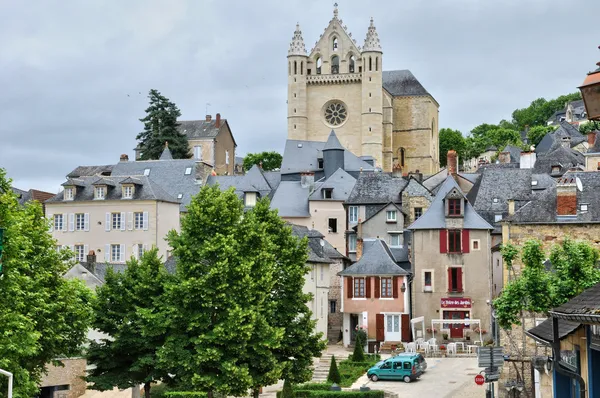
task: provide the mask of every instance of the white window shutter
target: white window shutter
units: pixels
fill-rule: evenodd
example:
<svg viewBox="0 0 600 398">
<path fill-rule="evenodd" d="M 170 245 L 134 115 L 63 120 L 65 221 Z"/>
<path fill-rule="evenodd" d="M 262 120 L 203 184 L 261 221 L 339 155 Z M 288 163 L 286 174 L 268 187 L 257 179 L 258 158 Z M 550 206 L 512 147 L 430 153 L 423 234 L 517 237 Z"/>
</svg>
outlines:
<svg viewBox="0 0 600 398">
<path fill-rule="evenodd" d="M 89 231 L 89 213 L 85 213 L 84 216 L 84 231 Z"/>
<path fill-rule="evenodd" d="M 122 244 L 120 246 L 120 257 L 119 261 L 122 262 L 126 261 L 125 260 L 125 246 L 126 245 Z"/>
<path fill-rule="evenodd" d="M 139 251 L 137 250 L 138 246 L 137 244 L 133 244 L 132 247 L 132 257 L 139 260 L 140 259 L 139 255 Z"/>
<path fill-rule="evenodd" d="M 125 212 L 121 212 L 120 215 L 120 221 L 121 221 L 120 225 L 120 229 L 123 231 L 127 230 L 126 229 L 126 227 L 125 222 L 126 224 L 126 220 L 125 218 L 126 214 Z"/>
<path fill-rule="evenodd" d="M 52 232 L 53 232 L 54 228 L 54 216 L 53 214 L 49 214 L 48 213 L 47 218 L 51 221 L 49 231 Z"/>
<path fill-rule="evenodd" d="M 84 254 L 83 261 L 87 261 L 87 256 L 89 252 L 89 245 L 84 245 Z"/>
<path fill-rule="evenodd" d="M 68 215 L 69 231 L 72 232 L 73 232 L 75 228 L 74 223 L 74 217 L 75 217 L 74 213 L 69 213 Z"/>
<path fill-rule="evenodd" d="M 111 213 L 106 212 L 105 225 L 105 231 L 110 231 L 111 217 Z"/>
<path fill-rule="evenodd" d="M 62 223 L 61 226 L 62 231 L 65 232 L 68 230 L 68 214 L 61 214 Z"/>
<path fill-rule="evenodd" d="M 148 230 L 149 227 L 148 212 L 143 212 L 143 230 Z"/>
<path fill-rule="evenodd" d="M 105 260 L 106 262 L 110 262 L 110 244 L 106 244 L 105 247 Z"/>
<path fill-rule="evenodd" d="M 129 230 L 133 230 L 133 212 L 128 212 L 127 215 L 127 229 Z"/>
</svg>

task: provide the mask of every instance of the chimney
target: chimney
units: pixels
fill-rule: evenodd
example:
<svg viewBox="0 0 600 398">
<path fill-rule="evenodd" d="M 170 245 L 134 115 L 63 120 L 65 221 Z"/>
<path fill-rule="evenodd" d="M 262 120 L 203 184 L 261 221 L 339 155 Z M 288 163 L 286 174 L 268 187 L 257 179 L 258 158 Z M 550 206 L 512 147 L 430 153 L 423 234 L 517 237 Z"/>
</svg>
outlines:
<svg viewBox="0 0 600 398">
<path fill-rule="evenodd" d="M 362 221 L 359 217 L 357 227 L 357 233 L 356 254 L 356 259 L 357 261 L 362 257 L 363 249 L 362 224 Z"/>
<path fill-rule="evenodd" d="M 521 152 L 520 157 L 520 168 L 523 169 L 532 169 L 534 166 L 536 162 L 536 153 L 534 152 Z"/>
<path fill-rule="evenodd" d="M 206 115 L 206 119 L 204 119 L 208 122 L 210 122 L 212 120 L 212 116 L 210 115 Z"/>
<path fill-rule="evenodd" d="M 423 175 L 418 169 L 414 172 L 409 172 L 408 175 L 409 178 L 413 178 L 419 182 L 422 182 L 423 180 Z"/>
<path fill-rule="evenodd" d="M 128 155 L 126 154 L 122 154 L 120 157 L 120 162 L 128 162 L 129 158 L 128 160 Z"/>
<path fill-rule="evenodd" d="M 504 164 L 512 163 L 511 162 L 510 152 L 501 152 L 498 157 L 499 163 Z"/>
<path fill-rule="evenodd" d="M 216 118 L 215 127 L 218 128 L 220 127 L 221 119 L 221 117 L 220 113 L 216 113 Z"/>
<path fill-rule="evenodd" d="M 577 192 L 576 179 L 573 177 L 563 177 L 558 180 L 556 189 L 557 193 L 557 216 L 577 216 Z"/>
<path fill-rule="evenodd" d="M 96 255 L 94 251 L 90 250 L 87 256 L 86 261 L 85 268 L 89 270 L 91 272 L 95 274 L 96 270 Z"/>
<path fill-rule="evenodd" d="M 592 131 L 587 134 L 587 139 L 589 147 L 591 147 L 595 145 L 596 137 L 596 131 Z"/>
<path fill-rule="evenodd" d="M 458 156 L 456 151 L 454 150 L 449 150 L 447 154 L 447 165 L 448 173 L 454 176 L 457 174 L 458 170 Z"/>
<path fill-rule="evenodd" d="M 508 199 L 508 215 L 511 216 L 515 213 L 515 200 L 513 199 Z"/>
<path fill-rule="evenodd" d="M 395 162 L 393 166 L 392 177 L 399 178 L 403 177 L 402 176 L 402 168 L 399 163 Z"/>
<path fill-rule="evenodd" d="M 314 172 L 308 171 L 301 173 L 301 187 L 304 188 L 308 188 L 311 192 L 314 186 L 314 176 L 315 176 Z"/>
<path fill-rule="evenodd" d="M 569 136 L 565 136 L 561 138 L 561 144 L 564 148 L 568 148 L 567 149 L 571 147 L 571 137 Z"/>
</svg>

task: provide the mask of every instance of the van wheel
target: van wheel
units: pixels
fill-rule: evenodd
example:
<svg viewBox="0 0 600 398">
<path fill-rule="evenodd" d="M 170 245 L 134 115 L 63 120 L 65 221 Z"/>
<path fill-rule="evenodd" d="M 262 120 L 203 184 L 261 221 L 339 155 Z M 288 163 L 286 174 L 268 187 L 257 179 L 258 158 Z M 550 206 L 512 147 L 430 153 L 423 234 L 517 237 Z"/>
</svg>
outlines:
<svg viewBox="0 0 600 398">
<path fill-rule="evenodd" d="M 411 377 L 409 376 L 404 376 L 403 381 L 407 383 L 410 383 L 411 381 Z"/>
<path fill-rule="evenodd" d="M 378 376 L 375 374 L 374 374 L 370 376 L 371 381 L 376 382 L 379 380 Z"/>
</svg>

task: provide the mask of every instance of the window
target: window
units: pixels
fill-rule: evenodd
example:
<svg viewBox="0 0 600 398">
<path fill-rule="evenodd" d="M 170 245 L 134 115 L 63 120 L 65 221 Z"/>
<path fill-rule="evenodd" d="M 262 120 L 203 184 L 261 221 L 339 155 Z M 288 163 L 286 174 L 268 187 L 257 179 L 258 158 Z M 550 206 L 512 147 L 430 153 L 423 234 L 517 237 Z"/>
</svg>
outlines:
<svg viewBox="0 0 600 398">
<path fill-rule="evenodd" d="M 76 213 L 75 216 L 75 228 L 77 231 L 81 231 L 85 230 L 85 214 L 81 213 Z"/>
<path fill-rule="evenodd" d="M 430 271 L 425 271 L 424 274 L 424 291 L 427 292 L 432 292 L 432 272 Z"/>
<path fill-rule="evenodd" d="M 400 234 L 390 234 L 390 246 L 393 247 L 400 247 L 402 246 L 401 241 Z"/>
<path fill-rule="evenodd" d="M 338 47 L 338 40 L 335 36 L 333 39 L 332 45 L 333 43 L 332 47 L 333 51 L 337 51 Z"/>
<path fill-rule="evenodd" d="M 81 262 L 85 261 L 85 256 L 84 245 L 75 245 L 74 247 L 75 257 L 76 261 Z"/>
<path fill-rule="evenodd" d="M 389 333 L 395 333 L 399 332 L 400 316 L 398 315 L 386 315 L 386 319 L 387 331 Z M 394 364 L 394 368 L 401 368 L 402 364 L 399 362 L 395 362 Z"/>
<path fill-rule="evenodd" d="M 121 229 L 121 226 L 123 221 L 121 218 L 121 213 L 111 213 L 111 217 L 112 221 L 111 223 L 112 227 L 113 230 L 117 230 Z"/>
<path fill-rule="evenodd" d="M 324 167 L 324 162 L 322 158 L 318 159 L 318 167 L 319 169 L 323 169 Z"/>
<path fill-rule="evenodd" d="M 551 169 L 553 174 L 558 173 L 560 173 L 560 166 L 552 166 L 552 168 Z"/>
<path fill-rule="evenodd" d="M 494 218 L 495 222 L 498 222 L 502 220 L 502 214 L 495 214 Z"/>
<path fill-rule="evenodd" d="M 338 126 L 344 123 L 347 117 L 347 111 L 345 106 L 342 102 L 338 101 L 333 101 L 324 109 L 324 117 L 327 123 L 328 123 L 332 126 Z"/>
<path fill-rule="evenodd" d="M 348 215 L 350 224 L 351 223 L 357 223 L 358 221 L 358 206 L 349 206 L 349 215 Z"/>
<path fill-rule="evenodd" d="M 386 221 L 389 222 L 396 222 L 397 220 L 397 214 L 396 210 L 390 210 L 386 211 Z"/>
<path fill-rule="evenodd" d="M 123 198 L 126 199 L 132 199 L 133 195 L 133 186 L 129 185 L 125 185 L 127 186 L 123 186 Z"/>
<path fill-rule="evenodd" d="M 182 193 L 181 193 L 177 195 L 177 199 L 182 199 L 183 195 Z"/>
<path fill-rule="evenodd" d="M 190 175 L 192 170 L 192 168 L 191 167 L 187 167 L 185 170 L 185 174 L 184 172 L 185 175 Z"/>
<path fill-rule="evenodd" d="M 334 74 L 338 74 L 339 72 L 339 58 L 336 54 L 336 56 L 333 56 L 331 60 L 331 73 Z"/>
<path fill-rule="evenodd" d="M 375 71 L 378 71 L 378 57 L 376 57 L 375 60 Z"/>
<path fill-rule="evenodd" d="M 121 260 L 121 246 L 118 244 L 112 244 L 110 247 L 111 253 L 110 258 L 112 263 L 113 262 L 120 262 Z"/>
<path fill-rule="evenodd" d="M 229 151 L 226 151 L 226 165 L 229 165 L 230 161 Z"/>
<path fill-rule="evenodd" d="M 448 288 L 449 292 L 454 292 L 459 293 L 463 291 L 462 286 L 462 268 L 458 267 L 449 267 L 448 270 L 448 278 L 449 276 L 448 284 Z"/>
<path fill-rule="evenodd" d="M 382 276 L 381 281 L 381 298 L 392 298 L 393 296 L 392 278 L 383 278 Z"/>
<path fill-rule="evenodd" d="M 448 215 L 451 216 L 460 216 L 461 214 L 461 200 L 459 199 L 448 199 Z"/>
<path fill-rule="evenodd" d="M 67 188 L 65 188 L 64 195 L 64 200 L 73 200 L 74 198 L 74 189 L 71 187 Z"/>
<path fill-rule="evenodd" d="M 373 58 L 369 57 L 369 71 L 372 71 L 372 59 Z"/>
<path fill-rule="evenodd" d="M 244 196 L 245 200 L 245 206 L 248 207 L 252 207 L 256 205 L 257 196 L 256 192 L 246 192 Z"/>
<path fill-rule="evenodd" d="M 143 212 L 135 212 L 134 215 L 134 229 L 139 230 L 143 229 L 144 223 Z"/>
<path fill-rule="evenodd" d="M 354 73 L 355 71 L 355 57 L 353 56 L 351 56 L 349 60 L 349 73 Z"/>
<path fill-rule="evenodd" d="M 337 300 L 330 300 L 330 313 L 336 313 Z"/>
<path fill-rule="evenodd" d="M 354 234 L 350 234 L 352 235 L 348 235 L 348 251 L 351 252 L 356 252 L 357 238 L 358 237 Z"/>
<path fill-rule="evenodd" d="M 580 209 L 582 211 L 588 211 L 588 205 L 586 204 L 581 204 Z"/>
<path fill-rule="evenodd" d="M 352 297 L 360 298 L 364 298 L 365 296 L 365 278 L 354 278 L 353 283 L 354 281 L 354 296 Z"/>
<path fill-rule="evenodd" d="M 198 160 L 202 160 L 202 147 L 201 145 L 197 145 L 195 146 L 194 147 L 194 158 Z"/>
<path fill-rule="evenodd" d="M 137 244 L 137 253 L 138 259 L 141 259 L 143 255 L 145 250 L 144 249 L 144 245 L 142 244 Z"/>
<path fill-rule="evenodd" d="M 297 61 L 294 61 L 294 75 L 298 74 L 297 73 Z"/>
<path fill-rule="evenodd" d="M 472 250 L 479 250 L 480 248 L 480 240 L 476 239 L 475 239 L 471 241 Z"/>
<path fill-rule="evenodd" d="M 333 189 L 331 188 L 324 188 L 322 191 L 322 198 L 325 199 L 332 199 L 332 195 Z"/>
<path fill-rule="evenodd" d="M 64 219 L 63 214 L 55 214 L 54 217 L 54 230 L 59 231 L 63 230 L 64 226 Z"/>
<path fill-rule="evenodd" d="M 328 224 L 329 232 L 332 233 L 337 233 L 337 219 L 335 218 L 329 218 L 328 220 Z"/>
<path fill-rule="evenodd" d="M 105 188 L 102 186 L 96 186 L 94 190 L 94 198 L 98 200 L 101 200 L 105 198 Z"/>
<path fill-rule="evenodd" d="M 498 203 L 499 199 L 497 198 L 493 198 L 493 203 Z"/>
<path fill-rule="evenodd" d="M 536 180 L 532 180 L 531 183 L 532 186 L 536 186 L 538 185 L 538 181 Z"/>
<path fill-rule="evenodd" d="M 322 66 L 322 61 L 321 57 L 317 57 L 316 62 L 316 72 L 318 75 L 321 74 Z"/>
<path fill-rule="evenodd" d="M 144 176 L 149 176 L 150 174 L 150 170 L 151 169 L 147 168 L 145 169 L 144 170 Z"/>
<path fill-rule="evenodd" d="M 451 253 L 461 253 L 461 230 L 448 230 L 448 245 L 449 243 L 448 252 Z"/>
<path fill-rule="evenodd" d="M 380 369 L 391 369 L 392 367 L 392 363 L 391 361 L 389 362 L 385 362 L 381 365 Z"/>
<path fill-rule="evenodd" d="M 421 207 L 418 207 L 414 208 L 414 216 L 415 220 L 421 217 L 423 213 L 423 209 Z"/>
</svg>

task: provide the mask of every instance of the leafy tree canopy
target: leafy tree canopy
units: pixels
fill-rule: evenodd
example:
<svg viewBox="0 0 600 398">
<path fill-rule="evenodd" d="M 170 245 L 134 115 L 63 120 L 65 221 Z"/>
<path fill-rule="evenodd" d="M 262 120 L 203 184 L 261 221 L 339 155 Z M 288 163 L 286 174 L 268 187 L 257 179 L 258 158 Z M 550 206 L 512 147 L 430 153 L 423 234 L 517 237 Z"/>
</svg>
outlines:
<svg viewBox="0 0 600 398">
<path fill-rule="evenodd" d="M 186 159 L 191 157 L 186 136 L 178 131 L 178 124 L 177 120 L 181 113 L 177 106 L 167 98 L 162 95 L 158 90 L 151 89 L 148 96 L 150 103 L 149 107 L 145 110 L 146 116 L 140 120 L 144 125 L 144 130 L 135 137 L 139 141 L 138 145 L 141 152 L 141 160 L 154 160 L 159 159 L 167 143 L 174 159 Z"/>
<path fill-rule="evenodd" d="M 589 122 L 582 125 L 580 125 L 579 129 L 580 133 L 585 134 L 586 134 L 593 131 L 600 131 L 600 122 L 598 121 L 589 121 Z"/>
<path fill-rule="evenodd" d="M 579 91 L 574 93 L 563 95 L 551 100 L 547 100 L 543 98 L 539 98 L 531 102 L 531 103 L 527 108 L 517 109 L 512 113 L 512 122 L 520 132 L 527 126 L 531 127 L 541 125 L 546 125 L 549 118 L 557 111 L 564 109 L 566 103 L 572 101 L 581 99 L 581 95 Z"/>
<path fill-rule="evenodd" d="M 555 126 L 550 126 L 538 125 L 540 126 L 535 126 L 529 129 L 527 133 L 527 137 L 529 141 L 530 145 L 537 146 L 544 136 L 549 133 L 555 130 Z"/>
<path fill-rule="evenodd" d="M 448 151 L 454 149 L 457 153 L 459 158 L 459 162 L 463 160 L 465 155 L 467 146 L 464 137 L 460 131 L 447 128 L 443 128 L 439 130 L 439 134 L 440 162 L 440 166 L 446 166 L 447 162 L 447 157 L 446 155 Z"/>
<path fill-rule="evenodd" d="M 268 171 L 277 170 L 281 168 L 282 159 L 282 155 L 274 151 L 265 151 L 263 152 L 254 154 L 250 153 L 244 157 L 243 166 L 245 171 L 248 171 L 254 165 L 260 165 L 262 162 L 262 170 Z"/>
<path fill-rule="evenodd" d="M 49 232 L 49 223 L 45 218 L 40 203 L 33 202 L 21 207 L 11 189 L 11 181 L 7 179 L 4 170 L 0 168 L 0 227 L 4 228 L 3 276 L 0 280 L 0 368 L 10 370 L 14 375 L 14 397 L 29 397 L 36 396 L 40 379 L 47 365 L 60 357 L 79 356 L 86 338 L 91 316 L 92 293 L 80 280 L 67 280 L 62 277 L 72 264 L 73 253 L 67 250 L 56 252 L 56 242 Z M 7 378 L 0 377 L 0 397 L 4 397 L 7 390 Z"/>
</svg>

